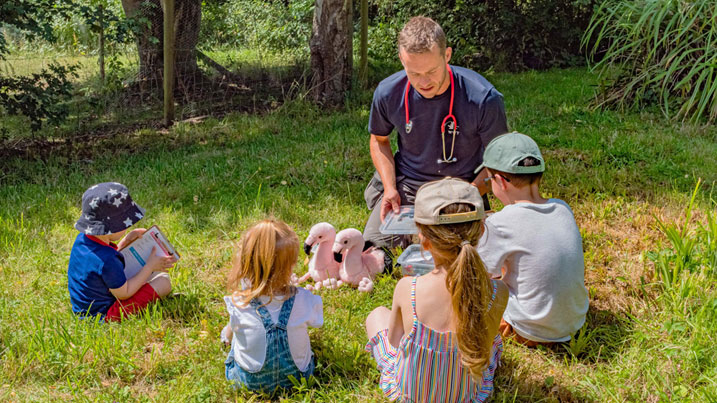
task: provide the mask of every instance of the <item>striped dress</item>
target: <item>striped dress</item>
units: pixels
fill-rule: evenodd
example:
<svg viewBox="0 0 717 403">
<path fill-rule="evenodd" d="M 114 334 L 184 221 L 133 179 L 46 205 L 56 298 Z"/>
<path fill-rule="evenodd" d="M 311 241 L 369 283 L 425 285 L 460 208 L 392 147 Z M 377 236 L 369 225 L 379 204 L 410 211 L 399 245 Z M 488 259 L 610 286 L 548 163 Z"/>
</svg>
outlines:
<svg viewBox="0 0 717 403">
<path fill-rule="evenodd" d="M 396 400 L 408 402 L 484 402 L 493 392 L 493 378 L 503 350 L 502 340 L 499 334 L 495 336 L 492 346 L 489 364 L 483 373 L 482 379 L 473 379 L 468 371 L 461 364 L 456 335 L 452 332 L 438 332 L 418 321 L 416 314 L 415 291 L 417 277 L 413 277 L 411 297 L 413 325 L 410 333 L 402 338 L 398 348 L 394 348 L 388 341 L 388 329 L 383 329 L 370 340 L 366 346 L 366 350 L 373 354 L 381 374 L 380 385 L 385 395 L 392 401 Z M 493 292 L 489 309 L 496 295 L 496 283 L 493 281 Z"/>
</svg>

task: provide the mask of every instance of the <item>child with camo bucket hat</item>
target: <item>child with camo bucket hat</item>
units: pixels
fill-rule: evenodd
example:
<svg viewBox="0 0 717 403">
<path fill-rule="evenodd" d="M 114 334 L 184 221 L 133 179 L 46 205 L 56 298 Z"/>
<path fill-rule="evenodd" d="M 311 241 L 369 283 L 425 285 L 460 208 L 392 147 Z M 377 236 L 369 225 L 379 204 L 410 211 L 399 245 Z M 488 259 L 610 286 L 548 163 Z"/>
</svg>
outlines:
<svg viewBox="0 0 717 403">
<path fill-rule="evenodd" d="M 145 228 L 128 229 L 144 217 L 145 211 L 133 201 L 126 186 L 116 182 L 106 182 L 94 185 L 85 191 L 82 198 L 82 214 L 75 224 L 75 228 L 79 231 L 71 252 L 68 268 L 68 286 L 73 312 L 81 316 L 94 316 L 99 315 L 106 321 L 119 321 L 125 316 L 139 312 L 151 302 L 168 295 L 171 290 L 171 282 L 166 271 L 174 265 L 176 258 L 156 256 L 154 249 L 144 267 L 134 277 L 127 279 L 124 272 L 125 262 L 119 251 L 144 234 Z"/>
</svg>

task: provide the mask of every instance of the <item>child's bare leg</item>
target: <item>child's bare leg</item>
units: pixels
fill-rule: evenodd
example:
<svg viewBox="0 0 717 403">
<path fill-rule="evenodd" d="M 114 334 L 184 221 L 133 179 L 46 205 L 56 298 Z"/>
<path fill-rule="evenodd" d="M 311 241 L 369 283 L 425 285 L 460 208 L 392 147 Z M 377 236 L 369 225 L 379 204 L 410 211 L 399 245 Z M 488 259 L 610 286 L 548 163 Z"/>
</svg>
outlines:
<svg viewBox="0 0 717 403">
<path fill-rule="evenodd" d="M 164 272 L 153 272 L 150 276 L 148 282 L 159 296 L 160 298 L 164 297 L 170 293 L 172 288 L 170 278 L 168 274 Z"/>
<path fill-rule="evenodd" d="M 389 325 L 390 313 L 391 311 L 387 308 L 383 306 L 379 306 L 370 313 L 367 318 L 365 323 L 367 335 L 369 339 L 376 335 L 380 331 L 384 329 L 388 329 Z"/>
</svg>

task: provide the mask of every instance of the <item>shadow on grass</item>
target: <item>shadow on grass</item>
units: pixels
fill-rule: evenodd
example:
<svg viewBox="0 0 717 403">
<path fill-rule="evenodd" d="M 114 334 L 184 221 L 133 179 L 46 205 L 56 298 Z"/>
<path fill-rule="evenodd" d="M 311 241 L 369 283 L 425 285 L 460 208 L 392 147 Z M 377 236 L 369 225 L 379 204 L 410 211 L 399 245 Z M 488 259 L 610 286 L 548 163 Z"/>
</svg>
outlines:
<svg viewBox="0 0 717 403">
<path fill-rule="evenodd" d="M 195 323 L 205 316 L 206 312 L 206 308 L 202 305 L 198 296 L 191 294 L 174 293 L 166 297 L 160 302 L 162 311 L 164 316 L 176 320 L 187 323 Z"/>
<path fill-rule="evenodd" d="M 44 160 L 57 155 L 70 159 L 83 159 L 87 149 L 106 139 L 130 137 L 137 131 L 143 129 L 159 130 L 163 129 L 162 88 L 161 83 L 134 82 L 117 91 L 108 93 L 98 88 L 95 93 L 78 95 L 70 102 L 73 106 L 70 115 L 61 123 L 55 126 L 45 125 L 41 131 L 29 132 L 27 118 L 2 115 L 4 119 L 0 127 L 0 158 L 16 158 L 34 160 Z M 230 113 L 264 114 L 277 108 L 288 100 L 305 97 L 310 86 L 308 68 L 304 62 L 289 66 L 245 66 L 237 73 L 227 72 L 230 76 L 219 74 L 213 70 L 195 74 L 186 79 L 187 83 L 175 87 L 175 121 L 200 121 L 208 116 L 220 118 Z M 79 88 L 95 88 L 98 81 L 95 76 L 76 84 Z M 149 89 L 139 89 L 149 85 Z"/>
<path fill-rule="evenodd" d="M 363 380 L 367 373 L 371 373 L 371 369 L 375 369 L 375 362 L 371 359 L 369 355 L 364 353 L 363 344 L 355 342 L 348 342 L 330 334 L 328 332 L 318 331 L 312 334 L 311 343 L 312 347 L 317 357 L 317 364 L 315 375 L 318 381 L 323 384 L 334 382 L 338 378 L 349 381 L 354 380 Z"/>
<path fill-rule="evenodd" d="M 632 324 L 630 320 L 611 311 L 597 309 L 591 305 L 586 316 L 586 321 L 582 328 L 575 334 L 569 342 L 559 343 L 549 347 L 539 346 L 535 348 L 547 354 L 553 359 L 563 361 L 567 358 L 585 364 L 593 364 L 599 362 L 606 362 L 615 358 L 620 352 L 620 346 L 632 331 Z M 515 345 L 512 341 L 506 341 Z"/>
<path fill-rule="evenodd" d="M 546 374 L 532 373 L 528 376 L 514 376 L 514 371 L 520 364 L 519 359 L 504 356 L 501 360 L 501 365 L 497 371 L 494 383 L 495 388 L 492 402 L 559 402 L 563 403 L 572 402 L 594 402 L 594 400 L 572 385 L 563 385 L 556 377 Z"/>
<path fill-rule="evenodd" d="M 540 346 L 536 348 L 528 348 L 508 340 L 504 341 L 506 349 L 521 349 L 527 354 L 536 356 L 543 355 L 546 361 L 558 363 L 579 363 L 585 365 L 593 365 L 600 362 L 608 362 L 617 359 L 621 351 L 620 347 L 632 331 L 633 326 L 630 320 L 614 312 L 598 309 L 591 306 L 587 314 L 585 326 L 568 342 L 556 344 L 550 347 Z M 561 385 L 556 377 L 549 374 L 532 373 L 529 368 L 526 372 L 527 363 L 513 355 L 503 355 L 495 384 L 501 395 L 494 401 L 520 402 L 524 401 L 539 402 L 555 401 L 566 402 L 588 402 L 594 401 L 574 386 Z M 529 376 L 521 375 L 527 372 Z"/>
</svg>

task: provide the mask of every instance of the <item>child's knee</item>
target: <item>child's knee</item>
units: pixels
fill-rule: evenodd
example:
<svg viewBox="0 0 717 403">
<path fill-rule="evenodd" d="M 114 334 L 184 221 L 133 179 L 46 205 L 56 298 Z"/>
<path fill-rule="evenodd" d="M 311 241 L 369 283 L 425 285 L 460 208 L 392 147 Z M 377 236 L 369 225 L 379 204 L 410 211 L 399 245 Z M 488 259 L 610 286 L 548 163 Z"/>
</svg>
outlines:
<svg viewBox="0 0 717 403">
<path fill-rule="evenodd" d="M 365 323 L 365 327 L 370 336 L 377 331 L 383 328 L 387 328 L 390 316 L 390 309 L 383 306 L 379 306 L 369 313 L 366 319 Z"/>
<path fill-rule="evenodd" d="M 152 286 L 159 296 L 160 298 L 168 295 L 171 291 L 172 287 L 170 278 L 168 274 L 163 272 L 155 272 L 151 277 L 149 284 Z"/>
</svg>

